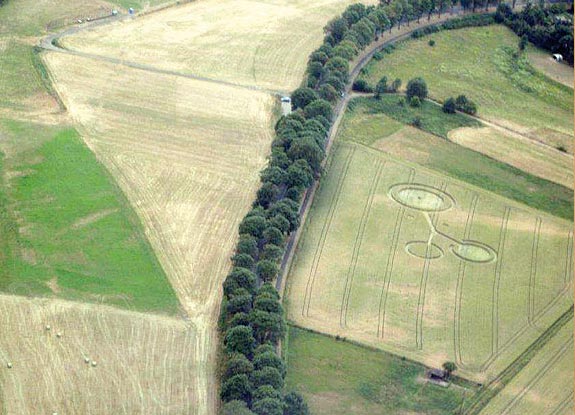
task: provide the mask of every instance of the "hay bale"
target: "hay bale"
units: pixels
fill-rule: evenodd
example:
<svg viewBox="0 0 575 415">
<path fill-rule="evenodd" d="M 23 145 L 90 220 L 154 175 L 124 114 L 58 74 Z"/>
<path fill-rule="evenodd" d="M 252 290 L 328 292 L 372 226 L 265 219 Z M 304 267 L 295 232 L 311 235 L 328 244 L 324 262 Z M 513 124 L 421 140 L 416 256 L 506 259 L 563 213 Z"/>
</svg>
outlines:
<svg viewBox="0 0 575 415">
<path fill-rule="evenodd" d="M 90 359 L 87 357 L 85 357 L 84 360 L 86 364 L 89 364 L 90 363 Z"/>
<path fill-rule="evenodd" d="M 46 331 L 50 331 L 51 330 L 51 326 L 50 325 L 46 325 L 45 327 Z"/>
<path fill-rule="evenodd" d="M 97 362 L 96 361 L 92 361 L 91 364 L 92 367 L 96 367 L 97 366 Z"/>
<path fill-rule="evenodd" d="M 10 362 L 7 363 L 7 368 L 10 369 L 13 367 L 12 363 Z"/>
<path fill-rule="evenodd" d="M 56 335 L 57 338 L 61 338 L 62 337 L 62 333 L 60 332 L 59 331 Z"/>
</svg>

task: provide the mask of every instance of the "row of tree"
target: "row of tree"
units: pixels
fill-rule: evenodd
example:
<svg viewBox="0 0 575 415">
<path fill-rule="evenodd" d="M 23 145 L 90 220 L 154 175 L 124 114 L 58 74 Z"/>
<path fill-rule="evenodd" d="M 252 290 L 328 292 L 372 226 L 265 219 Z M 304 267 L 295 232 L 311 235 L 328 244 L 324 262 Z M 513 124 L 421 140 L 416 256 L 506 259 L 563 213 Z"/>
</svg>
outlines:
<svg viewBox="0 0 575 415">
<path fill-rule="evenodd" d="M 508 4 L 502 4 L 498 7 L 496 15 L 497 21 L 503 23 L 509 27 L 518 35 L 522 37 L 524 36 L 535 45 L 553 52 L 562 54 L 565 60 L 572 64 L 574 60 L 573 43 L 573 4 L 567 7 L 558 3 L 545 8 L 544 4 L 536 5 L 528 4 L 521 11 L 514 13 Z"/>
<path fill-rule="evenodd" d="M 277 345 L 287 331 L 279 294 L 271 283 L 277 277 L 288 237 L 299 226 L 301 202 L 304 194 L 321 172 L 327 138 L 333 119 L 335 106 L 345 90 L 349 77 L 349 63 L 384 31 L 401 25 L 406 16 L 395 3 L 405 5 L 402 0 L 396 0 L 392 3 L 381 3 L 377 6 L 351 5 L 337 18 L 327 23 L 323 44 L 309 56 L 306 83 L 291 95 L 293 113 L 280 118 L 275 127 L 276 137 L 273 142 L 268 165 L 261 173 L 261 185 L 253 206 L 239 225 L 239 240 L 232 260 L 233 268 L 225 281 L 220 323 L 225 353 L 221 375 L 222 414 L 303 415 L 309 412 L 301 396 L 293 392 L 285 393 L 283 389 L 286 370 L 284 362 L 277 353 Z M 433 3 L 433 10 L 442 11 L 442 3 Z M 398 80 L 389 88 L 400 87 Z"/>
</svg>

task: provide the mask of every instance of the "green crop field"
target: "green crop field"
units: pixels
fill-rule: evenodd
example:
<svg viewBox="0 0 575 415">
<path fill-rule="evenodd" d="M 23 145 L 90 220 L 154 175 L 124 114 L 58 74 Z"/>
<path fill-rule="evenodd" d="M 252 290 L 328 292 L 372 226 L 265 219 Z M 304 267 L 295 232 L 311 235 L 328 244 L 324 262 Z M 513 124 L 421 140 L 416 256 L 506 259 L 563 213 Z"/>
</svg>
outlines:
<svg viewBox="0 0 575 415">
<path fill-rule="evenodd" d="M 573 220 L 573 191 L 566 187 L 538 177 L 444 139 L 404 124 L 388 115 L 388 107 L 399 98 L 395 96 L 384 96 L 380 103 L 370 98 L 354 98 L 344 117 L 338 139 L 347 142 L 354 142 L 373 147 L 402 159 L 416 163 L 444 173 L 455 178 L 483 188 L 532 207 L 560 217 Z M 429 107 L 420 111 L 412 108 L 400 110 L 413 113 L 402 121 L 418 115 L 423 121 L 422 127 L 440 135 L 449 133 L 443 121 L 451 116 L 445 114 L 438 108 Z M 554 177 L 562 175 L 572 175 L 572 163 L 562 161 L 563 156 L 554 150 L 549 150 L 555 153 L 554 158 L 545 151 L 546 159 L 540 156 L 529 166 L 535 172 L 556 172 Z M 519 156 L 516 152 L 522 149 L 514 146 L 513 151 L 506 150 L 514 159 L 522 159 L 528 154 L 535 153 L 541 155 L 541 149 L 525 146 Z M 462 116 L 460 120 L 449 121 L 451 129 L 460 127 L 471 121 Z M 480 133 L 485 131 L 490 135 L 497 136 L 494 131 L 484 128 L 474 130 Z M 431 116 L 424 114 L 431 111 Z"/>
<path fill-rule="evenodd" d="M 0 269 L 0 290 L 17 294 L 37 294 L 105 303 L 141 310 L 174 313 L 178 308 L 178 301 L 142 232 L 140 223 L 127 204 L 125 198 L 73 129 L 2 120 L 0 124 L 2 159 L 1 209 L 2 213 L 2 244 L 5 248 Z"/>
<path fill-rule="evenodd" d="M 573 397 L 574 366 L 573 343 L 573 319 L 563 327 L 529 363 L 482 411 L 480 415 L 537 415 L 541 414 L 564 415 L 574 414 Z"/>
<path fill-rule="evenodd" d="M 384 413 L 390 415 L 399 415 L 415 413 L 424 413 L 430 415 L 457 414 L 464 400 L 473 395 L 476 388 L 472 383 L 461 383 L 445 388 L 425 382 L 425 367 L 421 365 L 381 351 L 372 350 L 294 327 L 289 328 L 289 339 L 287 388 L 302 392 L 310 406 L 311 413 L 318 415 L 363 415 Z"/>
<path fill-rule="evenodd" d="M 501 370 L 571 305 L 572 255 L 572 223 L 526 208 L 521 205 L 416 165 L 409 164 L 356 144 L 336 142 L 334 154 L 315 200 L 288 279 L 289 318 L 301 326 L 342 336 L 436 366 L 448 360 L 456 361 L 464 376 L 480 381 L 488 379 Z"/>
<path fill-rule="evenodd" d="M 561 134 L 565 143 L 572 141 L 573 121 L 573 90 L 548 78 L 530 66 L 525 56 L 515 62 L 512 57 L 519 40 L 515 34 L 503 26 L 488 26 L 441 32 L 415 40 L 401 42 L 393 53 L 385 55 L 381 61 L 373 61 L 368 65 L 364 78 L 374 85 L 384 74 L 389 79 L 401 78 L 405 86 L 408 79 L 421 75 L 427 82 L 431 97 L 441 101 L 448 97 L 464 94 L 478 104 L 478 114 L 490 120 L 510 126 L 545 142 L 549 131 Z M 428 46 L 429 39 L 435 40 L 435 47 Z"/>
</svg>

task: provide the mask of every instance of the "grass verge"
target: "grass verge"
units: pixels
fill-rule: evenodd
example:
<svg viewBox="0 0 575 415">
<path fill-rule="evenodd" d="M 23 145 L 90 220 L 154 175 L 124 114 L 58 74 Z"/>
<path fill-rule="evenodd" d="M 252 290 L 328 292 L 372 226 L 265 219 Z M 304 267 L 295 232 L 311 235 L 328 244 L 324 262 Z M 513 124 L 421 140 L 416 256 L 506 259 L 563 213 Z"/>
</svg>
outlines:
<svg viewBox="0 0 575 415">
<path fill-rule="evenodd" d="M 421 106 L 417 107 L 413 107 L 406 103 L 406 99 L 403 95 L 387 94 L 383 94 L 380 99 L 362 97 L 354 99 L 350 104 L 351 112 L 355 106 L 361 106 L 364 112 L 373 114 L 384 113 L 393 119 L 404 124 L 412 125 L 415 119 L 419 119 L 420 125 L 418 128 L 430 133 L 446 139 L 448 138 L 448 132 L 454 129 L 462 127 L 480 127 L 482 123 L 470 117 L 460 113 L 452 114 L 448 114 L 442 111 L 441 107 L 433 103 L 426 101 L 421 102 Z"/>
<path fill-rule="evenodd" d="M 312 414 L 362 414 L 385 413 L 389 415 L 411 413 L 442 414 L 457 414 L 466 395 L 476 391 L 472 385 L 464 382 L 444 388 L 425 382 L 425 366 L 410 361 L 387 353 L 366 348 L 327 336 L 290 326 L 289 331 L 289 338 L 287 387 L 301 392 L 307 398 Z"/>
</svg>

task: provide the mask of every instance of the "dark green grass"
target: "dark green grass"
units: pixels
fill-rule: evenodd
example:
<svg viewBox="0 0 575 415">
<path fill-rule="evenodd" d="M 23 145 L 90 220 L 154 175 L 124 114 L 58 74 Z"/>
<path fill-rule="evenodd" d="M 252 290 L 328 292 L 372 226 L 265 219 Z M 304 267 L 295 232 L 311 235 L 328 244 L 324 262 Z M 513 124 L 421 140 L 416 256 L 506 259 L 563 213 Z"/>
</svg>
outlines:
<svg viewBox="0 0 575 415">
<path fill-rule="evenodd" d="M 425 367 L 421 365 L 384 352 L 373 350 L 290 326 L 289 337 L 287 388 L 302 392 L 307 399 L 312 413 L 316 415 L 327 414 L 331 415 L 346 414 L 386 414 L 390 415 L 412 413 L 431 414 L 456 414 L 460 408 L 465 396 L 472 396 L 476 390 L 469 385 L 444 388 L 425 382 Z"/>
<path fill-rule="evenodd" d="M 423 136 L 419 139 L 405 139 L 403 156 L 409 160 L 441 172 L 458 179 L 493 192 L 531 207 L 568 220 L 573 220 L 573 190 L 547 180 L 534 176 L 516 168 L 444 139 Z M 400 116 L 391 114 L 387 111 L 398 113 L 409 109 L 394 110 L 391 103 L 400 98 L 390 94 L 378 102 L 372 98 L 361 98 L 353 100 L 342 126 L 345 135 L 344 139 L 363 143 L 373 141 L 366 138 L 364 132 L 372 130 L 375 139 L 381 139 L 380 143 L 384 143 L 386 134 L 378 133 L 378 129 L 371 125 L 370 118 L 382 113 L 399 121 Z M 443 116 L 433 117 L 433 123 L 435 131 L 446 131 L 462 126 L 449 118 L 453 115 L 444 114 L 440 107 L 427 103 L 436 107 L 429 112 L 441 112 Z M 353 125 L 353 130 L 346 128 L 347 124 Z M 353 121 L 357 118 L 362 121 L 358 124 Z M 417 107 L 408 111 L 418 111 Z M 409 153 L 413 153 L 413 158 L 409 158 Z M 425 158 L 417 155 L 425 154 Z M 468 120 L 471 118 L 460 115 Z M 446 123 L 441 125 L 442 119 Z"/>
<path fill-rule="evenodd" d="M 440 106 L 424 100 L 419 107 L 413 107 L 406 103 L 406 99 L 403 95 L 389 94 L 383 94 L 380 99 L 362 97 L 353 100 L 350 107 L 361 106 L 365 113 L 372 114 L 383 113 L 396 120 L 405 124 L 412 124 L 415 118 L 419 118 L 421 122 L 421 129 L 433 134 L 447 139 L 448 132 L 454 129 L 462 127 L 477 127 L 481 126 L 480 122 L 463 114 L 448 114 L 443 112 Z"/>
<path fill-rule="evenodd" d="M 6 154 L 2 162 L 2 184 L 0 188 L 0 228 L 5 230 L 0 237 L 0 245 L 4 248 L 1 257 L 0 290 L 25 295 L 45 295 L 85 301 L 102 302 L 141 311 L 175 313 L 179 309 L 176 296 L 144 236 L 138 219 L 128 205 L 123 195 L 74 130 L 69 128 L 46 127 L 42 125 L 0 120 L 0 130 L 4 143 L 0 144 Z"/>
</svg>

